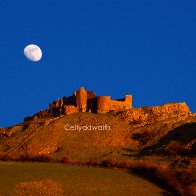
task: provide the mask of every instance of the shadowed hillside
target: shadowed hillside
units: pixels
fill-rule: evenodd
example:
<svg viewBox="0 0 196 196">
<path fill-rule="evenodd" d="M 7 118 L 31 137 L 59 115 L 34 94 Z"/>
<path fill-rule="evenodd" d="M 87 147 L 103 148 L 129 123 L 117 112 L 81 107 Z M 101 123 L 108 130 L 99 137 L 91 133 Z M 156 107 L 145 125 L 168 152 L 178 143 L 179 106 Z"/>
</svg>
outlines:
<svg viewBox="0 0 196 196">
<path fill-rule="evenodd" d="M 176 154 L 195 156 L 196 152 L 196 133 L 195 135 L 196 129 L 196 123 L 188 123 L 190 124 L 185 124 L 173 129 L 174 130 L 169 131 L 165 136 L 161 137 L 161 138 L 156 144 L 149 147 L 147 147 L 140 153 L 142 154 L 144 153 L 145 155 L 156 154 L 161 154 L 163 153 L 168 154 L 168 153 L 172 154 L 178 153 Z"/>
</svg>

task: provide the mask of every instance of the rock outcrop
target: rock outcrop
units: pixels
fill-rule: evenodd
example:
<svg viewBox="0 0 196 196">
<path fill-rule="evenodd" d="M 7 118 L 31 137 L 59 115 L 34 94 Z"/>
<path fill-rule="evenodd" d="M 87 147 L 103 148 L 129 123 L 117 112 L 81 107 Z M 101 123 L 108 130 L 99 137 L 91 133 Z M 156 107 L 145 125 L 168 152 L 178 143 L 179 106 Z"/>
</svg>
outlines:
<svg viewBox="0 0 196 196">
<path fill-rule="evenodd" d="M 187 118 L 187 116 L 191 114 L 191 112 L 188 106 L 184 102 L 182 103 L 170 103 L 159 106 L 155 106 L 138 108 L 133 108 L 129 110 L 123 112 L 119 112 L 116 114 L 120 119 L 125 121 L 130 124 L 138 124 L 141 126 L 148 124 L 156 123 L 158 121 L 162 121 L 167 122 L 167 119 L 169 119 L 170 124 L 173 118 L 177 118 L 178 120 L 182 120 L 186 118 Z"/>
</svg>

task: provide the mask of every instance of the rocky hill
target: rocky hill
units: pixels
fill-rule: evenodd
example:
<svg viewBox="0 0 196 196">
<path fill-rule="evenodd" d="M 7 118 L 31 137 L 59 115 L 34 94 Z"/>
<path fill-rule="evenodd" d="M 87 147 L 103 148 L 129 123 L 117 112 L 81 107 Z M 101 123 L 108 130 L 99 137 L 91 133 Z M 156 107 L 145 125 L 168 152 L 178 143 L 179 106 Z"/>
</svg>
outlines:
<svg viewBox="0 0 196 196">
<path fill-rule="evenodd" d="M 58 159 L 66 156 L 75 159 L 94 159 L 98 160 L 108 156 L 112 156 L 120 158 L 124 158 L 124 154 L 127 153 L 126 149 L 131 149 L 136 152 L 141 151 L 160 142 L 163 137 L 167 138 L 167 142 L 162 145 L 169 145 L 171 140 L 175 139 L 175 134 L 172 138 L 166 136 L 171 132 L 175 131 L 179 127 L 185 126 L 187 125 L 194 128 L 194 123 L 196 123 L 196 115 L 190 112 L 188 106 L 184 103 L 172 103 L 154 107 L 133 108 L 125 111 L 114 111 L 104 114 L 94 114 L 90 112 L 80 112 L 68 115 L 62 115 L 57 117 L 37 118 L 33 120 L 25 121 L 24 123 L 6 128 L 0 130 L 1 137 L 0 142 L 0 153 L 4 153 L 15 158 L 22 155 L 29 155 L 33 156 L 38 155 L 49 155 Z M 180 136 L 186 145 L 191 149 L 195 146 L 195 132 L 193 132 L 192 136 L 188 138 Z M 184 136 L 183 128 L 181 128 Z"/>
<path fill-rule="evenodd" d="M 102 112 L 94 112 L 90 110 L 79 111 L 81 105 L 75 105 L 71 113 L 61 113 L 62 106 L 69 108 L 73 106 L 60 104 L 60 108 L 58 108 L 60 102 L 56 103 L 57 108 L 41 111 L 31 117 L 27 117 L 23 123 L 0 129 L 0 160 L 22 160 L 26 157 L 31 157 L 47 156 L 56 161 L 77 162 L 81 163 L 85 162 L 96 163 L 101 163 L 105 161 L 106 165 L 113 165 L 118 165 L 124 161 L 123 167 L 127 165 L 127 161 L 139 161 L 137 168 L 147 168 L 147 172 L 160 171 L 156 175 L 161 175 L 165 182 L 169 181 L 163 176 L 166 167 L 168 173 L 175 173 L 175 179 L 181 180 L 182 184 L 180 187 L 174 188 L 177 186 L 175 180 L 169 182 L 174 189 L 178 191 L 182 189 L 194 195 L 196 185 L 195 182 L 196 178 L 194 174 L 196 171 L 195 163 L 196 143 L 196 114 L 191 112 L 185 103 L 171 103 L 159 106 L 155 106 L 138 108 L 122 108 L 123 104 L 119 100 L 113 101 L 109 100 L 110 104 L 110 110 L 101 110 Z M 84 106 L 86 102 L 84 102 L 81 108 L 85 108 Z M 142 166 L 140 161 L 144 162 Z M 107 108 L 106 104 L 103 108 Z"/>
</svg>

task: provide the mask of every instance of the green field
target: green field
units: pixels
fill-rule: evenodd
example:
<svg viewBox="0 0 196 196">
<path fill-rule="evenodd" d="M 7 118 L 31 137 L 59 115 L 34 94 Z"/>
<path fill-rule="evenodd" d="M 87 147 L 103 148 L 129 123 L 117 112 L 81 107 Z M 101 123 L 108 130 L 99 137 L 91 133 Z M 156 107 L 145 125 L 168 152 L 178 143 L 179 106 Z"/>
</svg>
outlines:
<svg viewBox="0 0 196 196">
<path fill-rule="evenodd" d="M 8 162 L 0 162 L 0 195 L 4 196 L 15 195 L 49 195 L 53 196 L 68 195 L 149 195 L 165 195 L 164 191 L 155 185 L 135 175 L 125 171 L 111 169 L 91 167 L 67 166 L 62 164 L 40 163 L 30 163 Z"/>
</svg>

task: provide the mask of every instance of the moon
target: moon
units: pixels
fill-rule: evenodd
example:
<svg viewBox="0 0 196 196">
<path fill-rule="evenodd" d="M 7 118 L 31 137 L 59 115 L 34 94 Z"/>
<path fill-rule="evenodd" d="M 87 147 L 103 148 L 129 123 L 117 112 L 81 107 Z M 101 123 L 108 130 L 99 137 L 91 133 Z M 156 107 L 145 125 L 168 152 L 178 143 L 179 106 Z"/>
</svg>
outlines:
<svg viewBox="0 0 196 196">
<path fill-rule="evenodd" d="M 42 57 L 42 51 L 39 46 L 32 44 L 29 45 L 24 48 L 24 54 L 27 59 L 34 62 L 40 61 Z"/>
</svg>

